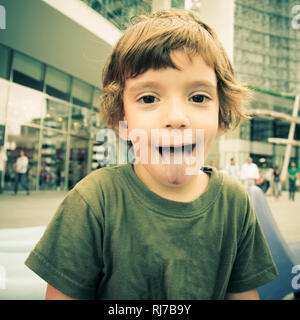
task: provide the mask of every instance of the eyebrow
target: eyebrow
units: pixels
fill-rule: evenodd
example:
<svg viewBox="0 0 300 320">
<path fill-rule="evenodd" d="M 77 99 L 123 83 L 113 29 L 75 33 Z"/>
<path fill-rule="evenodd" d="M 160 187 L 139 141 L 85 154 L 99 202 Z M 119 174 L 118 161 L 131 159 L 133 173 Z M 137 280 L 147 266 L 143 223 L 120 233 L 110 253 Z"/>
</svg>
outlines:
<svg viewBox="0 0 300 320">
<path fill-rule="evenodd" d="M 133 92 L 141 90 L 149 89 L 154 88 L 159 88 L 160 86 L 157 82 L 151 81 L 146 81 L 144 82 L 140 82 L 142 83 L 135 84 L 129 87 L 128 90 L 129 92 Z"/>
<path fill-rule="evenodd" d="M 201 87 L 211 89 L 216 89 L 217 87 L 217 83 L 215 84 L 210 81 L 204 80 L 198 80 L 194 81 L 188 82 L 188 87 Z"/>
<path fill-rule="evenodd" d="M 133 92 L 141 90 L 156 88 L 160 88 L 161 86 L 160 84 L 155 81 L 147 81 L 136 84 L 135 84 L 129 87 L 128 90 L 129 92 Z M 186 87 L 195 87 L 199 88 L 199 87 L 213 90 L 217 89 L 217 84 L 213 84 L 211 81 L 203 80 L 197 80 L 193 81 L 187 82 Z"/>
</svg>

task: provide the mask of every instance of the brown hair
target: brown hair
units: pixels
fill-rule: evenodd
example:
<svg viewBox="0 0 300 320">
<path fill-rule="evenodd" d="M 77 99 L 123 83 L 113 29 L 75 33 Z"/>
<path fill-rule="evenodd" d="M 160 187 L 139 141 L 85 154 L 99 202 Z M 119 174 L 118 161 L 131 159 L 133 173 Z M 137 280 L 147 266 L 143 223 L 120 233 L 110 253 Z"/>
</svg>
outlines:
<svg viewBox="0 0 300 320">
<path fill-rule="evenodd" d="M 185 51 L 189 57 L 196 55 L 201 55 L 208 65 L 214 68 L 218 83 L 218 94 L 220 103 L 219 114 L 219 125 L 223 126 L 224 130 L 237 127 L 242 119 L 248 118 L 243 112 L 244 105 L 250 95 L 248 89 L 236 81 L 232 65 L 221 43 L 212 29 L 202 21 L 191 11 L 175 9 L 171 9 L 147 15 L 136 16 L 133 21 L 133 26 L 126 30 L 114 47 L 103 71 L 103 93 L 101 97 L 100 110 L 101 117 L 106 126 L 110 128 L 115 128 L 124 115 L 122 96 L 126 79 L 138 76 L 149 69 L 177 68 L 172 61 L 170 55 L 171 51 L 181 49 Z"/>
</svg>

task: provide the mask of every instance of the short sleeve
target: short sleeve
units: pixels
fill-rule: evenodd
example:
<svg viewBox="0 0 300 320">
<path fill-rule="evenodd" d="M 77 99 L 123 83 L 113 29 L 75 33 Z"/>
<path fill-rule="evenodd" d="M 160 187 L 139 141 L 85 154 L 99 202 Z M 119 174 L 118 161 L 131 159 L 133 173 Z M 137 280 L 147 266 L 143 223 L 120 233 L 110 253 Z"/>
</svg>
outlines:
<svg viewBox="0 0 300 320">
<path fill-rule="evenodd" d="M 100 279 L 103 261 L 102 258 L 102 225 L 100 220 L 94 213 L 86 202 L 81 196 L 75 188 L 66 197 L 58 209 L 54 217 L 46 229 L 42 237 L 25 262 L 26 265 L 48 283 L 68 296 L 79 299 L 94 299 L 98 284 Z"/>
<path fill-rule="evenodd" d="M 259 222 L 249 199 L 248 200 L 248 207 L 244 225 L 238 244 L 237 252 L 230 279 L 227 291 L 233 293 L 248 291 L 259 287 L 274 279 L 278 274 L 276 266 L 274 262 L 268 245 Z"/>
</svg>

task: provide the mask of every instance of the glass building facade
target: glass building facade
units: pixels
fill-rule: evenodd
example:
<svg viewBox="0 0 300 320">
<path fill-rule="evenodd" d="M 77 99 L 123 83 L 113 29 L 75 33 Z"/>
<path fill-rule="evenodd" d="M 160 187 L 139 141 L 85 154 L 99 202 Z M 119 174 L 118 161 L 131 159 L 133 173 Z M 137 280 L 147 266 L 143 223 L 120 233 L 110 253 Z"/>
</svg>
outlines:
<svg viewBox="0 0 300 320">
<path fill-rule="evenodd" d="M 125 30 L 130 24 L 130 18 L 134 16 L 139 14 L 150 13 L 152 6 L 152 0 L 132 0 L 126 1 L 126 5 L 124 5 L 124 1 L 116 0 L 81 0 L 84 2 L 112 23 L 121 30 Z"/>
<path fill-rule="evenodd" d="M 8 160 L 5 173 L 2 178 L 5 190 L 12 190 L 14 181 L 14 166 L 21 149 L 29 159 L 27 177 L 31 190 L 67 190 L 71 188 L 81 179 L 94 169 L 100 167 L 99 154 L 101 154 L 96 138 L 96 133 L 101 127 L 98 108 L 101 90 L 52 67 L 4 46 L 0 45 L 1 66 L 0 91 L 0 123 L 5 133 L 3 139 Z"/>
<path fill-rule="evenodd" d="M 234 45 L 234 66 L 238 80 L 250 85 L 254 92 L 253 98 L 249 107 L 252 109 L 271 110 L 289 115 L 292 115 L 295 96 L 300 90 L 300 75 L 298 71 L 300 67 L 300 31 L 294 29 L 292 23 L 294 16 L 291 9 L 299 4 L 297 0 L 288 0 L 284 1 L 274 0 L 235 0 Z M 253 146 L 250 150 L 250 154 L 259 166 L 273 167 L 276 165 L 283 166 L 285 146 L 268 143 L 268 138 L 288 138 L 290 123 L 276 118 L 255 116 L 251 121 L 244 122 L 240 129 L 240 139 L 253 142 Z M 294 161 L 300 166 L 300 146 L 293 146 L 290 161 Z M 294 140 L 300 141 L 300 125 L 296 124 Z M 259 144 L 264 147 L 258 148 Z M 300 116 L 300 110 L 297 115 Z"/>
<path fill-rule="evenodd" d="M 135 16 L 141 14 L 151 13 L 152 10 L 153 0 L 129 0 L 124 3 L 124 1 L 116 0 L 81 0 L 108 20 L 121 30 L 127 29 L 131 24 L 130 19 Z M 173 0 L 169 2 L 170 7 L 183 9 L 185 5 L 185 0 Z M 162 2 L 164 1 L 160 0 Z"/>
</svg>

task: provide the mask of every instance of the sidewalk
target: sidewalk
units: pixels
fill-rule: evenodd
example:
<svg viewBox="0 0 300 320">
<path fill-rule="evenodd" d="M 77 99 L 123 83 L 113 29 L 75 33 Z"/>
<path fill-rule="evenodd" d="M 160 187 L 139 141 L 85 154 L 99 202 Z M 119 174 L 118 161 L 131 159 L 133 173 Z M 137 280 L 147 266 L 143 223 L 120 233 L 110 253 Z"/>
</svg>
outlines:
<svg viewBox="0 0 300 320">
<path fill-rule="evenodd" d="M 24 191 L 20 191 L 17 196 L 11 194 L 13 192 L 7 192 L 3 194 L 0 194 L 0 231 L 2 229 L 23 228 L 41 226 L 46 226 L 49 222 L 52 216 L 55 214 L 56 210 L 66 194 L 66 191 L 46 191 L 32 192 L 28 197 Z"/>
<path fill-rule="evenodd" d="M 276 199 L 272 196 L 267 196 L 267 200 L 272 213 L 275 219 L 284 239 L 285 239 L 287 243 L 291 243 L 300 242 L 300 193 L 297 191 L 294 202 L 288 199 L 288 192 L 284 190 L 280 199 Z"/>
</svg>

